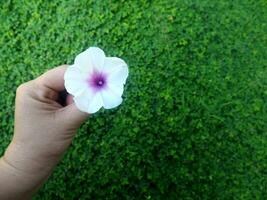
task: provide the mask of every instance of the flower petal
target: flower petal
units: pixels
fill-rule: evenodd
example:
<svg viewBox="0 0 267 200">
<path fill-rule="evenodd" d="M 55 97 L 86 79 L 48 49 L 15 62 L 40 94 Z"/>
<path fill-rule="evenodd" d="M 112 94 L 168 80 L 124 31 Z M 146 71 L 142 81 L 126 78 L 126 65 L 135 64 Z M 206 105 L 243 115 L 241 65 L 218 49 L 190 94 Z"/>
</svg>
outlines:
<svg viewBox="0 0 267 200">
<path fill-rule="evenodd" d="M 90 47 L 85 51 L 76 56 L 74 63 L 79 68 L 84 72 L 90 72 L 94 70 L 99 70 L 103 67 L 105 58 L 105 54 L 104 51 L 97 47 Z"/>
<path fill-rule="evenodd" d="M 89 104 L 87 111 L 89 113 L 94 113 L 98 111 L 103 105 L 103 102 L 102 97 L 100 93 L 101 92 L 98 92 L 94 94 L 96 95 L 92 98 L 90 103 Z"/>
<path fill-rule="evenodd" d="M 77 96 L 76 95 L 73 99 L 76 105 L 81 111 L 86 112 L 90 102 L 93 97 L 93 93 L 90 89 L 86 89 L 86 90 L 82 92 L 82 93 Z"/>
<path fill-rule="evenodd" d="M 105 109 L 109 109 L 114 108 L 121 104 L 122 103 L 122 99 L 120 95 L 119 95 L 115 92 L 109 88 L 108 89 L 102 90 L 101 93 L 103 101 L 103 106 Z"/>
<path fill-rule="evenodd" d="M 85 90 L 87 86 L 86 79 L 85 80 L 85 75 L 77 68 L 72 65 L 68 67 L 64 75 L 64 84 L 67 91 L 69 93 L 75 96 L 79 94 Z"/>
<path fill-rule="evenodd" d="M 115 85 L 118 85 L 125 84 L 126 80 L 128 76 L 128 67 L 126 63 L 121 59 L 116 57 L 106 57 L 105 62 L 103 67 L 103 71 L 108 74 L 108 82 L 110 82 Z"/>
<path fill-rule="evenodd" d="M 101 95 L 99 92 L 97 93 L 92 92 L 90 89 L 88 89 L 82 93 L 81 94 L 81 95 L 74 97 L 74 101 L 76 105 L 81 111 L 86 112 L 91 114 L 97 112 L 103 105 L 103 103 Z"/>
<path fill-rule="evenodd" d="M 124 86 L 123 84 L 117 85 L 110 83 L 109 83 L 107 87 L 115 94 L 118 96 L 122 96 L 123 92 Z"/>
</svg>

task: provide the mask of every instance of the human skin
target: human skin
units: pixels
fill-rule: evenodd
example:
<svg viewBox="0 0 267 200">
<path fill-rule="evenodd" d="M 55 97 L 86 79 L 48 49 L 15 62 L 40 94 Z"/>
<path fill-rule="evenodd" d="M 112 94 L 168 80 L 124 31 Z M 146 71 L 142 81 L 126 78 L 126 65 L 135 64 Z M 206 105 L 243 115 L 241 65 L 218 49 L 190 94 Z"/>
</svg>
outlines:
<svg viewBox="0 0 267 200">
<path fill-rule="evenodd" d="M 0 160 L 0 200 L 18 200 L 31 199 L 32 195 L 39 189 L 52 172 L 62 156 L 71 143 L 78 127 L 87 119 L 88 114 L 79 111 L 73 102 L 71 96 L 67 96 L 66 107 L 58 103 L 59 93 L 64 90 L 64 75 L 67 65 L 62 65 L 47 72 L 35 79 L 19 86 L 16 92 L 15 109 L 15 114 L 14 135 L 10 144 Z"/>
</svg>

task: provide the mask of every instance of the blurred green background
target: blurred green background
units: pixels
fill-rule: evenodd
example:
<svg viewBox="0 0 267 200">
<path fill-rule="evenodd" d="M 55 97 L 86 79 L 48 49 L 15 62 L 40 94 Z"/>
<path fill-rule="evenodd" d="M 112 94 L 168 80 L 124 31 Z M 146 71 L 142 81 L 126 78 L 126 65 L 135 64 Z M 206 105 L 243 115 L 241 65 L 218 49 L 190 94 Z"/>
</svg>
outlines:
<svg viewBox="0 0 267 200">
<path fill-rule="evenodd" d="M 0 154 L 2 155 L 13 135 L 14 106 L 15 90 L 18 85 L 39 75 L 48 69 L 64 63 L 71 64 L 77 54 L 91 46 L 97 46 L 105 50 L 107 56 L 117 56 L 123 58 L 129 65 L 130 74 L 125 88 L 123 104 L 114 110 L 103 110 L 92 116 L 79 130 L 72 145 L 46 184 L 35 196 L 36 200 L 57 199 L 61 200 L 84 199 L 193 199 L 267 199 L 267 16 L 267 0 L 261 0 L 153 0 L 101 0 L 62 0 L 54 1 L 34 0 L 0 0 Z"/>
</svg>

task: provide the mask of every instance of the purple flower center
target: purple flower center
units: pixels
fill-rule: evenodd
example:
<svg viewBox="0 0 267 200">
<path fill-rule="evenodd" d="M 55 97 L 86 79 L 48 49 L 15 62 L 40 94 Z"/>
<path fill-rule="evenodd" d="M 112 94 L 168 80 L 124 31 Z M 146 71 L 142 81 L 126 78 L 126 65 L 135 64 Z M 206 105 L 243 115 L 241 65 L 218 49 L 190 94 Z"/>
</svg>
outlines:
<svg viewBox="0 0 267 200">
<path fill-rule="evenodd" d="M 95 92 L 100 91 L 100 90 L 105 88 L 106 86 L 107 76 L 104 74 L 103 73 L 94 71 L 90 76 L 88 80 L 89 87 L 93 87 L 92 88 Z"/>
</svg>

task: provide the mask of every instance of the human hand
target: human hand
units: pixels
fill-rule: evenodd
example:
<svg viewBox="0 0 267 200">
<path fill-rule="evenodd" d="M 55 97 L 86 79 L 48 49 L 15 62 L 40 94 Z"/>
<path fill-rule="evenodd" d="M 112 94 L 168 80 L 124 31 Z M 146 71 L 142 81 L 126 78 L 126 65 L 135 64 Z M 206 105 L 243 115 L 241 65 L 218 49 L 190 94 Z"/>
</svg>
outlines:
<svg viewBox="0 0 267 200">
<path fill-rule="evenodd" d="M 6 184 L 10 183 L 8 190 L 14 194 L 15 190 L 26 197 L 39 187 L 42 183 L 49 175 L 54 167 L 58 162 L 63 154 L 70 144 L 78 128 L 87 118 L 88 114 L 79 111 L 73 102 L 71 96 L 67 96 L 66 107 L 58 104 L 59 92 L 64 90 L 64 73 L 67 67 L 66 65 L 62 65 L 47 72 L 34 80 L 25 83 L 18 87 L 16 95 L 15 112 L 15 123 L 14 136 L 11 143 L 0 162 L 0 170 L 2 164 L 6 173 L 0 172 L 0 179 L 7 178 Z M 14 186 L 6 174 L 9 172 L 15 176 L 15 178 L 25 184 Z M 3 188 L 0 181 L 0 197 Z M 12 197 L 17 197 L 13 195 Z"/>
</svg>

